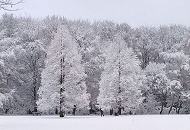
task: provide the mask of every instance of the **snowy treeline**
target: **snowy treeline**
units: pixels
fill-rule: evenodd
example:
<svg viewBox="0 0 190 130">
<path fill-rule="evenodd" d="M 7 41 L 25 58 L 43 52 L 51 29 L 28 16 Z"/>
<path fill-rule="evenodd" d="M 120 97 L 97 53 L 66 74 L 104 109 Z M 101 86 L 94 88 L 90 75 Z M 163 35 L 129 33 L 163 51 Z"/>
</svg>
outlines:
<svg viewBox="0 0 190 130">
<path fill-rule="evenodd" d="M 106 113 L 129 114 L 184 113 L 190 113 L 190 56 L 190 29 L 181 25 L 175 25 L 155 27 L 143 27 L 133 28 L 126 24 L 119 24 L 108 21 L 101 21 L 92 23 L 80 20 L 72 21 L 62 17 L 51 16 L 39 20 L 31 18 L 21 17 L 16 17 L 5 13 L 0 20 L 0 114 L 28 114 L 39 111 L 48 114 L 62 113 L 85 114 L 96 111 L 100 109 Z"/>
</svg>

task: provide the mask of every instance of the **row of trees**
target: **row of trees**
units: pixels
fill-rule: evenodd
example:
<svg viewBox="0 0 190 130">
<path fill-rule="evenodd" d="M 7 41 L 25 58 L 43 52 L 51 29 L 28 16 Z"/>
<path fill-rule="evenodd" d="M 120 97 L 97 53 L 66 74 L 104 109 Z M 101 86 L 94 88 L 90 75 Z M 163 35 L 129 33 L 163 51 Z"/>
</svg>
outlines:
<svg viewBox="0 0 190 130">
<path fill-rule="evenodd" d="M 139 114 L 172 113 L 189 113 L 189 102 L 190 74 L 189 64 L 190 46 L 190 31 L 187 27 L 175 25 L 155 27 L 146 27 L 132 28 L 126 24 L 117 24 L 107 21 L 90 23 L 86 21 L 72 21 L 59 17 L 48 17 L 42 20 L 37 20 L 30 18 L 17 18 L 6 14 L 1 18 L 0 35 L 0 97 L 1 113 L 19 114 L 23 114 L 29 111 L 41 111 L 48 114 L 60 112 L 63 117 L 65 112 L 76 111 L 80 114 L 86 113 L 88 109 L 93 110 L 98 108 L 106 112 L 113 111 L 119 114 L 134 113 Z"/>
<path fill-rule="evenodd" d="M 183 36 L 181 41 L 177 42 L 165 51 L 165 46 L 158 42 L 156 31 L 160 31 L 155 29 L 155 34 L 151 36 L 153 38 L 140 36 L 140 37 L 135 36 L 135 40 L 130 34 L 130 37 L 128 33 L 135 33 L 131 30 L 126 34 L 121 30 L 116 31 L 116 33 L 111 32 L 102 36 L 101 34 L 97 34 L 90 42 L 90 46 L 83 51 L 83 47 L 80 43 L 85 44 L 78 40 L 75 35 L 69 39 L 62 40 L 63 44 L 74 44 L 78 45 L 78 50 L 74 50 L 80 53 L 84 58 L 81 58 L 79 63 L 85 67 L 86 64 L 93 63 L 91 62 L 85 62 L 85 58 L 88 54 L 96 52 L 96 54 L 93 58 L 94 62 L 98 62 L 101 75 L 98 80 L 99 88 L 99 92 L 97 98 L 97 106 L 102 110 L 107 111 L 111 110 L 118 114 L 122 114 L 122 109 L 125 113 L 129 112 L 138 113 L 158 113 L 162 114 L 164 111 L 168 113 L 174 112 L 179 113 L 182 107 L 184 109 L 183 113 L 188 111 L 188 107 L 189 93 L 189 56 L 185 54 L 182 48 Z M 58 89 L 52 88 L 49 82 L 50 88 L 44 90 L 43 85 L 40 95 L 42 96 L 39 101 L 41 111 L 54 110 L 60 106 L 69 107 L 65 111 L 71 110 L 76 107 L 80 109 L 89 106 L 78 101 L 79 104 L 71 102 L 81 98 L 76 95 L 71 101 L 66 98 L 65 97 L 69 91 L 64 89 L 65 95 L 61 96 L 57 96 L 57 100 L 53 99 L 50 95 L 54 95 L 53 89 L 54 90 L 61 93 L 62 87 L 58 86 L 61 84 L 53 85 Z M 58 58 L 56 63 L 54 58 L 50 59 L 57 65 L 60 66 L 59 61 L 61 60 L 58 49 L 61 43 L 57 44 L 60 40 L 55 38 L 57 42 L 53 42 L 49 48 L 54 47 L 58 54 L 56 57 Z M 72 35 L 72 30 L 69 25 L 65 24 L 63 32 L 58 31 L 56 36 L 69 37 L 68 35 Z M 152 29 L 148 30 L 145 28 L 140 28 L 141 33 L 149 34 Z M 53 80 L 57 83 L 60 76 L 60 67 L 57 67 L 57 78 Z M 70 83 L 74 82 L 75 86 L 68 86 L 78 91 L 76 80 L 71 80 Z M 55 65 L 51 64 L 51 69 L 55 70 Z M 42 101 L 45 99 L 48 103 L 45 105 Z M 56 101 L 51 104 L 49 104 L 49 100 Z M 45 77 L 51 78 L 50 75 L 45 74 Z M 52 52 L 49 52 L 49 57 L 52 57 Z M 48 98 L 42 97 L 48 93 Z M 138 49 L 142 49 L 143 55 Z M 46 84 L 49 79 L 45 78 Z M 65 73 L 64 72 L 64 76 L 70 75 Z M 87 96 L 83 101 L 88 100 Z M 64 30 L 69 30 L 66 34 Z M 130 39 L 125 39 L 127 35 Z M 67 49 L 65 45 L 62 49 Z M 145 40 L 149 42 L 148 46 Z M 67 105 L 68 103 L 72 103 L 72 105 Z M 49 66 L 50 62 L 45 65 Z M 138 44 L 142 44 L 139 48 Z M 82 91 L 80 92 L 86 93 L 86 91 Z M 100 33 L 107 33 L 105 31 Z M 160 51 L 156 51 L 157 48 Z M 64 57 L 64 63 L 66 60 Z M 62 85 L 63 87 L 68 85 Z M 134 31 L 139 31 L 138 29 Z M 168 44 L 168 40 L 167 43 L 162 44 Z M 75 72 L 76 76 L 77 72 Z"/>
</svg>

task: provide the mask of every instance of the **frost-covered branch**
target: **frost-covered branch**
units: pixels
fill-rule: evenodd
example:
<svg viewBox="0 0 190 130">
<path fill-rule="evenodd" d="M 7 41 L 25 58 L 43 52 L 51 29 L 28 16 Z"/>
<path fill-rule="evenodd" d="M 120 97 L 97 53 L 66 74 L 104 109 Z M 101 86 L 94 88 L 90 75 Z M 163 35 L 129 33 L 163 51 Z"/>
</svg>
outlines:
<svg viewBox="0 0 190 130">
<path fill-rule="evenodd" d="M 19 4 L 23 3 L 23 0 L 16 1 L 10 0 L 0 0 L 0 9 L 8 11 L 15 11 L 19 9 L 14 9 L 14 5 L 15 6 Z"/>
</svg>

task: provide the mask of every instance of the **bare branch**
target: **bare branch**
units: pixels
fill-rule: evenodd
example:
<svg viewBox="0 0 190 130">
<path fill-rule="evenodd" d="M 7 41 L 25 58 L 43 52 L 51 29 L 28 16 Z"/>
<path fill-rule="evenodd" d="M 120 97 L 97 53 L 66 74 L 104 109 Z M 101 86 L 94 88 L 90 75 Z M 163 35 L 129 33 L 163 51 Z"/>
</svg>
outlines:
<svg viewBox="0 0 190 130">
<path fill-rule="evenodd" d="M 15 2 L 12 0 L 0 0 L 0 9 L 7 11 L 16 11 L 20 9 L 13 9 L 13 6 L 15 6 L 19 4 L 23 3 L 23 0 L 20 0 Z"/>
</svg>

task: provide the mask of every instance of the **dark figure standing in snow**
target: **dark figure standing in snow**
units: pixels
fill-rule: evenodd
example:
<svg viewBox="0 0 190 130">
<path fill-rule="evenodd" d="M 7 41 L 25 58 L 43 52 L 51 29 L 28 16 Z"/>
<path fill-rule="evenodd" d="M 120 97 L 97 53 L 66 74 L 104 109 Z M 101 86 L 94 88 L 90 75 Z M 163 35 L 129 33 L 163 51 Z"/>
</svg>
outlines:
<svg viewBox="0 0 190 130">
<path fill-rule="evenodd" d="M 110 111 L 110 115 L 113 115 L 113 108 L 111 108 Z"/>
<path fill-rule="evenodd" d="M 129 115 L 132 115 L 133 114 L 131 110 L 129 113 Z"/>
<path fill-rule="evenodd" d="M 118 116 L 118 113 L 116 112 L 113 114 L 116 116 Z"/>
<path fill-rule="evenodd" d="M 76 106 L 75 104 L 73 110 L 72 115 L 75 115 L 76 111 Z"/>
<path fill-rule="evenodd" d="M 30 114 L 32 114 L 32 111 L 29 109 L 27 113 Z"/>
<path fill-rule="evenodd" d="M 122 109 L 124 112 L 124 107 L 119 106 L 118 111 L 118 115 L 121 115 L 122 113 Z"/>
<path fill-rule="evenodd" d="M 59 113 L 60 117 L 64 117 L 65 116 L 65 112 L 61 110 Z"/>
<path fill-rule="evenodd" d="M 100 107 L 100 111 L 101 117 L 104 116 L 104 113 L 102 109 Z"/>
<path fill-rule="evenodd" d="M 57 107 L 55 110 L 55 113 L 56 115 L 59 114 L 58 109 Z"/>
</svg>

